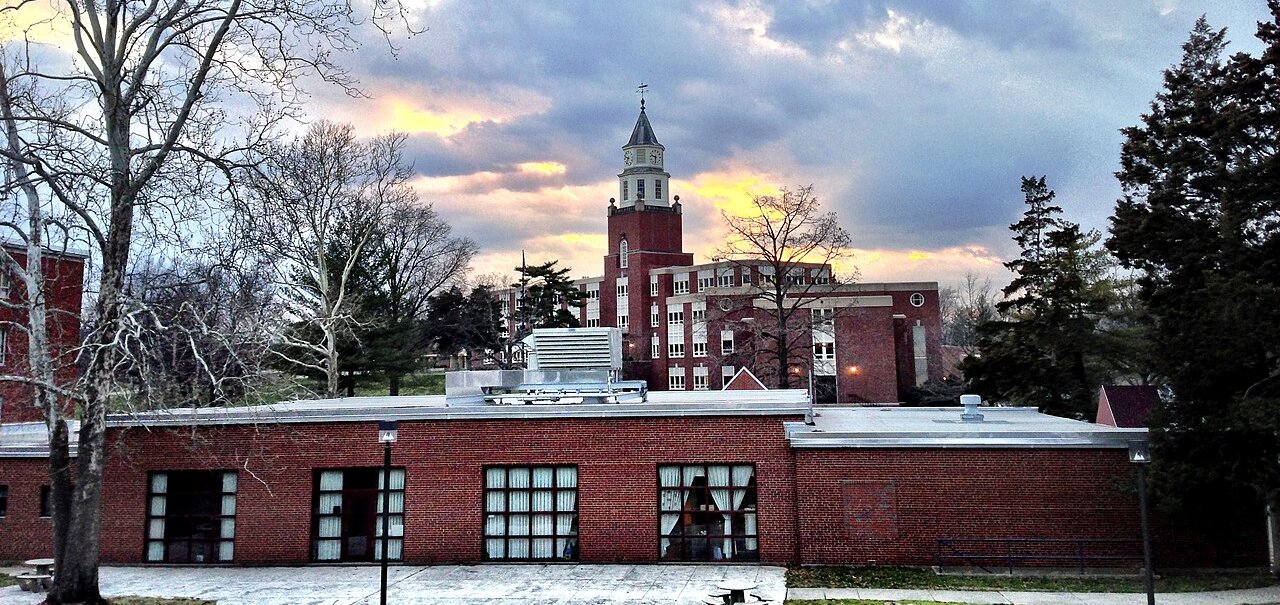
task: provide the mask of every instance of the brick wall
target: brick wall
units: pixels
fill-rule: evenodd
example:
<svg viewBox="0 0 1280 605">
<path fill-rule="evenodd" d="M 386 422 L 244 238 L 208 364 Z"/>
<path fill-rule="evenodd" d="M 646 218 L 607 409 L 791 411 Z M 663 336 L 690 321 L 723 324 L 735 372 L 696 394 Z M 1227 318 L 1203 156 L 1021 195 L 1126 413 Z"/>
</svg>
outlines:
<svg viewBox="0 0 1280 605">
<path fill-rule="evenodd" d="M 53 256 L 43 258 L 48 314 L 46 324 L 55 362 L 57 380 L 63 384 L 74 380 L 77 374 L 74 351 L 80 340 L 80 316 L 82 300 L 83 262 L 79 257 Z M 34 406 L 34 397 L 31 387 L 17 383 L 1 383 L 0 388 L 0 422 L 9 423 L 39 421 L 44 419 L 43 412 Z M 27 351 L 28 344 L 23 330 L 11 327 L 4 328 L 5 336 L 4 356 L 0 361 L 0 373 L 26 375 L 30 373 Z M 3 293 L 3 301 L 8 305 L 0 305 L 0 324 L 26 324 L 27 312 L 24 305 L 27 298 L 25 287 L 18 279 L 10 277 L 8 291 Z M 11 250 L 15 262 L 25 264 L 25 255 Z"/>
<path fill-rule="evenodd" d="M 1127 488 L 1132 485 L 1132 468 L 1123 450 L 963 449 L 848 449 L 840 450 L 799 450 L 796 457 L 803 563 L 860 564 L 866 563 L 924 565 L 934 563 L 938 538 L 1010 537 L 1015 538 L 1138 538 L 1140 533 L 1137 503 Z"/>
<path fill-rule="evenodd" d="M 47 459 L 23 458 L 0 459 L 0 485 L 7 486 L 8 494 L 7 513 L 0 521 L 0 560 L 21 560 L 52 556 L 52 519 L 39 517 L 39 500 L 41 486 L 49 484 Z"/>
<path fill-rule="evenodd" d="M 657 465 L 667 463 L 755 463 L 757 476 L 761 557 L 764 562 L 785 563 L 793 559 L 794 516 L 790 455 L 779 418 L 755 417 L 401 422 L 393 463 L 406 467 L 406 560 L 412 562 L 475 562 L 481 559 L 482 519 L 482 466 L 492 464 L 578 464 L 580 559 L 584 561 L 652 561 L 657 559 Z M 236 561 L 243 564 L 308 562 L 311 530 L 312 469 L 381 465 L 374 423 L 297 426 L 209 427 L 196 430 L 112 431 L 110 438 L 117 444 L 108 468 L 105 497 L 103 561 L 122 563 L 140 562 L 143 550 L 147 471 L 191 469 L 240 469 L 236 524 Z"/>
</svg>

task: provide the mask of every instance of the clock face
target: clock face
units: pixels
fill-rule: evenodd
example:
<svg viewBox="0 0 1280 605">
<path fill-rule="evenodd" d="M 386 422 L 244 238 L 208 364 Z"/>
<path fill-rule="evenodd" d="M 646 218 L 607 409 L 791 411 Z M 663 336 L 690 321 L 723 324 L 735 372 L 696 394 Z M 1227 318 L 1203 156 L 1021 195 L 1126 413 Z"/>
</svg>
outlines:
<svg viewBox="0 0 1280 605">
<path fill-rule="evenodd" d="M 650 163 L 657 164 L 661 162 L 661 153 L 656 151 L 652 151 L 654 152 L 650 152 L 649 157 Z"/>
<path fill-rule="evenodd" d="M 624 163 L 627 165 L 631 165 L 634 160 L 633 151 L 629 150 L 624 153 Z"/>
</svg>

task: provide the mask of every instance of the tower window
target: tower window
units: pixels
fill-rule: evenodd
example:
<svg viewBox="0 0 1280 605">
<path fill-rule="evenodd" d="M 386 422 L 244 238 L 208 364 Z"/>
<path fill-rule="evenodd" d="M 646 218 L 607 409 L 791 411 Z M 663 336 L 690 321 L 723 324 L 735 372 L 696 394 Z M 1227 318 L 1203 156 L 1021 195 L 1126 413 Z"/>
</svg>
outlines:
<svg viewBox="0 0 1280 605">
<path fill-rule="evenodd" d="M 629 200 L 629 181 L 623 180 L 621 184 L 622 188 L 622 200 Z"/>
<path fill-rule="evenodd" d="M 645 199 L 645 180 L 642 178 L 636 180 L 636 191 L 637 199 Z"/>
<path fill-rule="evenodd" d="M 628 259 L 629 249 L 627 240 L 625 238 L 620 241 L 619 248 L 619 257 L 620 268 L 628 268 Z"/>
<path fill-rule="evenodd" d="M 662 199 L 663 194 L 662 191 L 662 181 L 659 179 L 655 179 L 654 184 L 654 199 Z"/>
</svg>

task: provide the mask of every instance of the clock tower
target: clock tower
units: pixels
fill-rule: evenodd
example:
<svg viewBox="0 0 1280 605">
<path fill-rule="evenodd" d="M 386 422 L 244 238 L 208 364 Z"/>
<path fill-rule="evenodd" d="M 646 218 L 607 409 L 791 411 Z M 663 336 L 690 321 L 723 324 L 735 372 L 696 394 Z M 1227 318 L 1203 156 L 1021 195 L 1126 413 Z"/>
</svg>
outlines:
<svg viewBox="0 0 1280 605">
<path fill-rule="evenodd" d="M 664 170 L 665 148 L 657 139 L 641 100 L 641 110 L 630 138 L 622 149 L 623 170 L 619 175 L 618 198 L 610 200 L 608 215 L 608 248 L 604 261 L 604 278 L 600 288 L 600 313 L 602 324 L 620 327 L 624 334 L 624 357 L 635 361 L 647 357 L 651 332 L 650 317 L 654 303 L 664 307 L 666 297 L 671 295 L 669 284 L 655 284 L 656 275 L 650 276 L 650 270 L 673 266 L 685 266 L 693 264 L 693 255 L 682 250 L 682 211 L 678 196 L 672 195 L 669 185 L 670 174 Z"/>
</svg>

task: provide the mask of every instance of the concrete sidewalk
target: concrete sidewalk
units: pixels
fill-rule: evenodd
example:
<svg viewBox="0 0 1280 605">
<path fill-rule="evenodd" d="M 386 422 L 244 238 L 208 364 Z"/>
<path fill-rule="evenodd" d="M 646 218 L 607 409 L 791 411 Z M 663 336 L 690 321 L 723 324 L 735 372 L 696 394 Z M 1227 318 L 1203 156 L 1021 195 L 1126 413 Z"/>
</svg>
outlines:
<svg viewBox="0 0 1280 605">
<path fill-rule="evenodd" d="M 891 602 L 897 600 L 917 600 L 965 603 L 987 605 L 995 604 L 1008 605 L 1146 605 L 1145 593 L 1068 593 L 1012 591 L 872 589 L 790 588 L 787 595 L 789 600 L 862 599 Z M 1248 605 L 1280 603 L 1280 586 L 1262 588 L 1224 591 L 1156 594 L 1156 602 L 1160 605 Z"/>
</svg>

